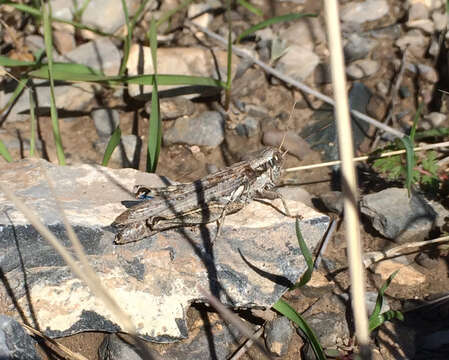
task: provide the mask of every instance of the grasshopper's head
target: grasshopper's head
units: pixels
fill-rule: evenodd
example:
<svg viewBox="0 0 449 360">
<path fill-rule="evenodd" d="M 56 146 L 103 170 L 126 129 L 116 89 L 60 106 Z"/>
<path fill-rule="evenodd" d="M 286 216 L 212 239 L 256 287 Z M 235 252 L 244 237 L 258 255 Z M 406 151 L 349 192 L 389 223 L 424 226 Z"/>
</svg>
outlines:
<svg viewBox="0 0 449 360">
<path fill-rule="evenodd" d="M 285 154 L 279 149 L 268 147 L 254 153 L 250 155 L 252 159 L 250 162 L 252 170 L 253 169 L 256 171 L 267 174 L 272 183 L 275 183 L 280 176 L 283 162 Z"/>
</svg>

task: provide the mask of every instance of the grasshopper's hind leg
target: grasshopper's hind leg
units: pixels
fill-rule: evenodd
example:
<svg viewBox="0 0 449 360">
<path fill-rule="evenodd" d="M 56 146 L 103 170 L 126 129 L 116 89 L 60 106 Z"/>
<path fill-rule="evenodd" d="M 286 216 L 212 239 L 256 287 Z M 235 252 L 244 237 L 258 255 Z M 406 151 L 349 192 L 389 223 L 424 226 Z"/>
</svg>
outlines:
<svg viewBox="0 0 449 360">
<path fill-rule="evenodd" d="M 136 222 L 122 227 L 118 227 L 119 231 L 116 236 L 114 242 L 117 244 L 124 244 L 137 241 L 155 234 L 160 231 L 154 231 L 148 226 L 146 221 L 139 221 L 141 222 Z"/>
</svg>

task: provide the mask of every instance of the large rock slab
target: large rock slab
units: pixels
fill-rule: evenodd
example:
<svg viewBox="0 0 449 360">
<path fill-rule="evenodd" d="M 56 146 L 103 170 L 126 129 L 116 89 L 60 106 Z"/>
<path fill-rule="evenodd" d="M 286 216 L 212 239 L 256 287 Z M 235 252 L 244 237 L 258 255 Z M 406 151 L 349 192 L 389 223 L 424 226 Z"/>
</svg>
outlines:
<svg viewBox="0 0 449 360">
<path fill-rule="evenodd" d="M 6 165 L 0 172 L 0 180 L 31 207 L 66 246 L 71 247 L 62 224 L 60 215 L 44 175 L 45 171 L 55 184 L 55 193 L 83 245 L 89 260 L 103 284 L 132 319 L 142 337 L 153 341 L 166 342 L 187 337 L 187 328 L 185 316 L 190 303 L 204 299 L 197 287 L 202 286 L 226 304 L 235 307 L 272 306 L 291 284 L 296 282 L 306 268 L 295 234 L 295 220 L 264 204 L 253 202 L 240 212 L 227 217 L 215 245 L 210 246 L 216 232 L 216 224 L 167 231 L 135 243 L 120 245 L 113 245 L 114 230 L 109 224 L 126 208 L 121 204 L 132 199 L 130 192 L 134 185 L 163 186 L 168 183 L 168 179 L 130 169 L 116 170 L 93 165 L 57 166 L 42 160 L 29 159 Z M 90 330 L 117 332 L 124 327 L 91 292 L 83 282 L 74 276 L 61 258 L 4 196 L 0 193 L 0 270 L 2 274 L 0 290 L 0 311 L 35 326 L 52 338 Z M 302 233 L 310 249 L 315 249 L 329 223 L 329 218 L 296 201 L 287 201 L 290 211 L 303 216 L 301 223 Z M 283 208 L 275 200 L 274 205 Z"/>
</svg>

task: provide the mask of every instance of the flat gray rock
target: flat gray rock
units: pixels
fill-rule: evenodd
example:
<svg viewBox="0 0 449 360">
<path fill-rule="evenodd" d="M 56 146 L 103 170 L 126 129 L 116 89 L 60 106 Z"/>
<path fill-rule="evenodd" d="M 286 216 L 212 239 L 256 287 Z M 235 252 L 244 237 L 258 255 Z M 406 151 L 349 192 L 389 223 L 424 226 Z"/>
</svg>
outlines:
<svg viewBox="0 0 449 360">
<path fill-rule="evenodd" d="M 224 119 L 220 113 L 216 111 L 206 111 L 195 117 L 185 117 L 177 119 L 172 127 L 163 132 L 163 143 L 167 146 L 175 144 L 183 144 L 203 146 L 216 147 L 222 143 L 224 139 L 224 133 L 225 123 Z"/>
<path fill-rule="evenodd" d="M 424 240 L 432 229 L 437 225 L 437 219 L 438 215 L 430 204 L 423 195 L 413 192 L 410 198 L 406 189 L 400 188 L 389 188 L 379 192 L 364 196 L 360 203 L 361 212 L 368 217 L 371 222 L 373 227 L 382 235 L 399 243 L 403 243 Z"/>
<path fill-rule="evenodd" d="M 216 224 L 209 224 L 205 226 L 166 231 L 138 242 L 124 245 L 113 245 L 115 230 L 109 225 L 125 208 L 121 202 L 133 199 L 130 192 L 134 185 L 163 186 L 168 180 L 158 176 L 129 169 L 116 170 L 94 165 L 57 166 L 43 160 L 29 159 L 5 165 L 0 172 L 0 180 L 38 214 L 42 220 L 66 246 L 70 248 L 53 195 L 48 187 L 44 172 L 54 181 L 56 194 L 65 213 L 83 245 L 89 261 L 103 284 L 132 319 L 142 338 L 159 342 L 170 342 L 187 336 L 186 312 L 192 302 L 204 299 L 199 290 L 199 286 L 219 297 L 222 302 L 232 307 L 271 307 L 290 286 L 298 280 L 306 268 L 295 234 L 294 219 L 283 215 L 271 206 L 254 201 L 238 213 L 228 216 L 213 247 L 210 241 L 215 238 Z M 48 336 L 59 337 L 90 330 L 113 332 L 121 331 L 124 327 L 105 307 L 101 300 L 95 298 L 85 284 L 73 275 L 61 258 L 4 196 L 0 193 L 0 269 L 3 283 L 0 287 L 0 303 L 5 308 L 0 310 L 39 328 Z M 291 214 L 302 214 L 301 229 L 308 246 L 313 252 L 328 226 L 329 218 L 298 202 L 287 200 Z M 273 204 L 281 210 L 283 206 L 276 200 Z"/>
</svg>

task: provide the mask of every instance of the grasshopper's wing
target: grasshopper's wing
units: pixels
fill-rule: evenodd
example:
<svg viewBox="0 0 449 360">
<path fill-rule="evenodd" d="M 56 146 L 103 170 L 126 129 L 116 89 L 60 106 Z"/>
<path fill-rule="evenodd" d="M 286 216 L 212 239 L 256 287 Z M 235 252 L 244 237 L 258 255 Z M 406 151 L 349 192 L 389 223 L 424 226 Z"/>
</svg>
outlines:
<svg viewBox="0 0 449 360">
<path fill-rule="evenodd" d="M 160 197 L 165 198 L 168 196 L 176 193 L 177 194 L 185 193 L 194 190 L 192 183 L 179 183 L 181 184 L 176 184 L 163 187 L 147 187 L 143 185 L 138 185 L 134 186 L 133 192 L 136 198 L 141 199 L 151 199 Z"/>
</svg>

